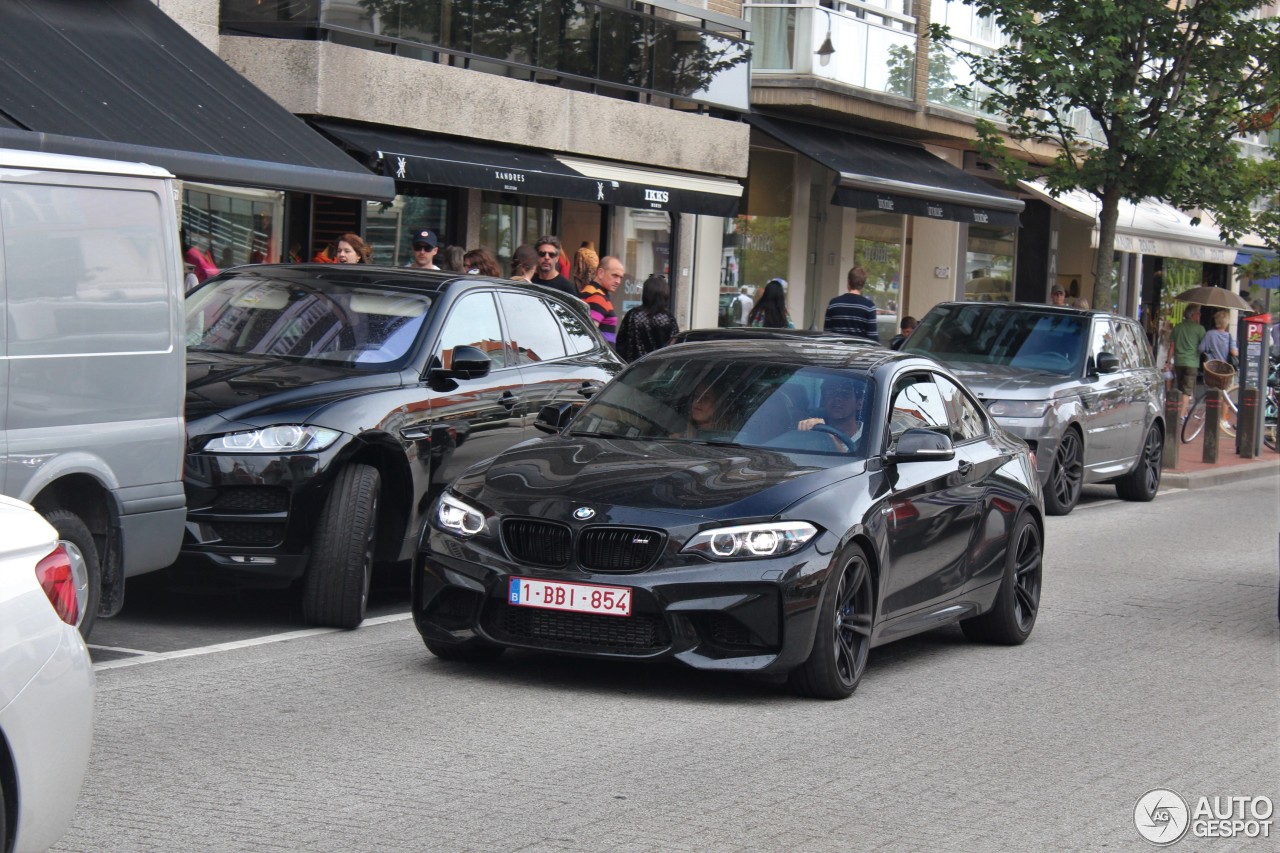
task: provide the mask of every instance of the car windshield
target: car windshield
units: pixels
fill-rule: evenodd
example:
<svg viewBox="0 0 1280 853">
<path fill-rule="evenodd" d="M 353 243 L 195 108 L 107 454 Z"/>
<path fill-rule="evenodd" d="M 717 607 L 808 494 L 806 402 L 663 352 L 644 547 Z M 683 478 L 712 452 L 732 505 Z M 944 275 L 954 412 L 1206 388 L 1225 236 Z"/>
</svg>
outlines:
<svg viewBox="0 0 1280 853">
<path fill-rule="evenodd" d="M 731 356 L 644 359 L 630 367 L 583 408 L 569 430 L 575 435 L 594 435 L 628 439 L 685 441 L 798 451 L 863 456 L 867 430 L 861 428 L 870 412 L 861 409 L 864 398 L 871 406 L 870 379 L 862 372 L 774 362 L 758 363 Z M 825 422 L 814 429 L 813 418 Z"/>
<path fill-rule="evenodd" d="M 928 313 L 902 349 L 906 351 L 927 354 L 945 363 L 992 364 L 1065 375 L 1076 375 L 1082 366 L 1087 338 L 1088 319 L 1082 315 L 1037 310 L 997 304 L 965 304 L 936 307 Z"/>
<path fill-rule="evenodd" d="M 366 369 L 386 368 L 403 359 L 410 350 L 432 306 L 429 295 L 374 288 L 347 286 L 324 280 L 305 281 L 265 278 L 259 275 L 235 275 L 211 281 L 186 297 L 187 346 L 189 350 L 235 354 L 258 354 Z"/>
</svg>

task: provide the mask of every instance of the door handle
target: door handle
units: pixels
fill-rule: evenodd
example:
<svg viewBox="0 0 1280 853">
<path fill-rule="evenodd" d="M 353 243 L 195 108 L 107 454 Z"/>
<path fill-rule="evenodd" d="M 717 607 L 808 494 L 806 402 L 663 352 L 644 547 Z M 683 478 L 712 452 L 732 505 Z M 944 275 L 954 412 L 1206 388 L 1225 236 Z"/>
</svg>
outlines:
<svg viewBox="0 0 1280 853">
<path fill-rule="evenodd" d="M 515 408 L 520 402 L 520 397 L 509 391 L 505 391 L 499 398 L 499 403 L 508 410 Z"/>
<path fill-rule="evenodd" d="M 970 474 L 974 467 L 972 463 L 968 461 L 961 461 L 958 467 L 958 471 L 961 476 L 967 476 Z"/>
<path fill-rule="evenodd" d="M 585 398 L 589 398 L 593 396 L 601 389 L 602 385 L 588 381 L 584 381 L 578 390 L 578 394 Z"/>
</svg>

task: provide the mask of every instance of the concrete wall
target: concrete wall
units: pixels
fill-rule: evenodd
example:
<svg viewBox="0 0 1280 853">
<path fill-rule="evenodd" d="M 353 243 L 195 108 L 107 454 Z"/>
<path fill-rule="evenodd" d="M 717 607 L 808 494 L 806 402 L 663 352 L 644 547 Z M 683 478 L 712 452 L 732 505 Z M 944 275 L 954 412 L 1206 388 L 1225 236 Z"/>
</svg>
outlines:
<svg viewBox="0 0 1280 853">
<path fill-rule="evenodd" d="M 745 123 L 727 121 L 421 61 L 330 43 L 226 36 L 221 39 L 220 55 L 233 67 L 292 113 L 318 115 L 408 128 L 472 139 L 510 144 L 663 168 L 743 178 L 747 170 L 749 127 Z"/>
<path fill-rule="evenodd" d="M 219 51 L 220 38 L 219 31 L 219 0 L 154 0 L 156 6 L 214 53 Z"/>
<path fill-rule="evenodd" d="M 910 264 L 905 302 L 899 313 L 910 314 L 918 319 L 933 305 L 955 298 L 958 278 L 962 273 L 960 235 L 962 228 L 955 222 L 916 217 L 912 221 Z M 936 276 L 937 268 L 946 268 L 945 277 Z"/>
</svg>

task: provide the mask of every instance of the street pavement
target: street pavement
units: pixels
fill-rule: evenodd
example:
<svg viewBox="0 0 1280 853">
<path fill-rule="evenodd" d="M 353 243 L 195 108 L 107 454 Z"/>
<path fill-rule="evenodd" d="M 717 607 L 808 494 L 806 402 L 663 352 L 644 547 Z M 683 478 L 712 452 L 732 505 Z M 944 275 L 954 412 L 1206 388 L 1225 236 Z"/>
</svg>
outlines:
<svg viewBox="0 0 1280 853">
<path fill-rule="evenodd" d="M 206 647 L 187 657 L 105 656 L 99 667 L 94 753 L 73 828 L 55 849 L 69 851 L 849 851 L 1150 850 L 1134 828 L 1134 803 L 1151 788 L 1170 788 L 1191 802 L 1198 796 L 1280 796 L 1280 649 L 1277 616 L 1280 475 L 1204 488 L 1165 490 L 1149 505 L 1116 501 L 1113 490 L 1093 486 L 1075 514 L 1048 520 L 1043 602 L 1038 625 L 1026 646 L 1009 648 L 975 645 L 951 627 L 875 650 L 858 693 L 843 703 L 798 699 L 774 683 L 659 666 L 621 665 L 514 652 L 485 667 L 442 662 L 428 655 L 409 621 L 392 612 L 353 632 L 300 632 L 285 619 L 276 633 Z M 1275 850 L 1276 839 L 1187 839 L 1177 850 Z"/>
</svg>

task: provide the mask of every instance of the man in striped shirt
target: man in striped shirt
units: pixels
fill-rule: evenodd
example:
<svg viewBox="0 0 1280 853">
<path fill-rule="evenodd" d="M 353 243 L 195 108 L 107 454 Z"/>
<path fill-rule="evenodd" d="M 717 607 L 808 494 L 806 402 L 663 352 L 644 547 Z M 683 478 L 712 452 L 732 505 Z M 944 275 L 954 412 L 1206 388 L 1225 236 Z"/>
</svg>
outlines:
<svg viewBox="0 0 1280 853">
<path fill-rule="evenodd" d="M 849 270 L 847 277 L 848 292 L 831 300 L 825 312 L 824 330 L 828 332 L 864 337 L 879 344 L 877 322 L 877 310 L 875 304 L 861 293 L 866 284 L 867 272 L 858 265 Z"/>
<path fill-rule="evenodd" d="M 619 288 L 625 275 L 625 267 L 617 257 L 607 256 L 601 259 L 591 282 L 582 289 L 580 296 L 586 302 L 592 318 L 605 339 L 612 345 L 616 345 L 616 334 L 619 321 L 610 298 Z"/>
</svg>

